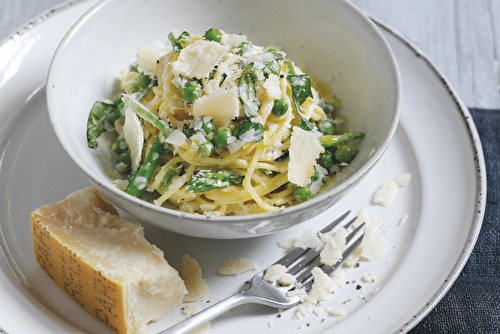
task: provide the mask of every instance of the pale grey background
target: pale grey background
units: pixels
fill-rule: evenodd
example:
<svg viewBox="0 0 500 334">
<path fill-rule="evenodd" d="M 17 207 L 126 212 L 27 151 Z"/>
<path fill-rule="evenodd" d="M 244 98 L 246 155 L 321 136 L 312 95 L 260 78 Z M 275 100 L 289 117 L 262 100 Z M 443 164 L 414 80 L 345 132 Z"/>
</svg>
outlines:
<svg viewBox="0 0 500 334">
<path fill-rule="evenodd" d="M 468 107 L 493 108 L 500 108 L 500 68 L 499 64 L 500 50 L 500 0 L 352 0 L 352 2 L 376 19 L 397 31 L 412 42 L 434 62 L 448 80 Z M 6 38 L 29 23 L 34 18 L 48 10 L 66 2 L 65 0 L 0 0 L 0 40 Z"/>
</svg>

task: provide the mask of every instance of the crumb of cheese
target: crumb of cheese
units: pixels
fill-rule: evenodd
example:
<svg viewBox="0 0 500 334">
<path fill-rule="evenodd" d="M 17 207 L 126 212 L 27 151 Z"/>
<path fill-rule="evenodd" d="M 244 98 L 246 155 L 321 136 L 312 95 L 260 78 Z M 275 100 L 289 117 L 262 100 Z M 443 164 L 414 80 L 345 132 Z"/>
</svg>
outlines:
<svg viewBox="0 0 500 334">
<path fill-rule="evenodd" d="M 295 244 L 298 239 L 298 237 L 295 237 L 291 238 L 279 241 L 278 244 L 281 247 L 286 249 L 290 249 L 290 248 L 294 247 Z"/>
<path fill-rule="evenodd" d="M 266 271 L 263 277 L 263 279 L 271 283 L 277 282 L 285 286 L 293 285 L 296 281 L 296 277 L 286 272 L 287 270 L 285 266 L 279 264 L 275 264 L 275 265 L 270 266 Z"/>
<path fill-rule="evenodd" d="M 219 269 L 219 273 L 223 275 L 237 275 L 246 272 L 254 270 L 258 268 L 255 261 L 242 258 L 238 258 L 236 259 L 232 259 L 225 261 Z"/>
<path fill-rule="evenodd" d="M 319 237 L 314 230 L 310 229 L 304 231 L 294 245 L 295 247 L 306 248 L 312 248 L 318 250 L 322 248 L 323 247 L 323 243 L 320 239 Z"/>
<path fill-rule="evenodd" d="M 325 234 L 321 235 L 321 239 L 324 243 L 324 247 L 320 253 L 320 257 L 321 263 L 331 266 L 338 262 L 341 258 L 346 245 L 346 231 L 344 228 L 340 228 L 333 234 Z"/>
<path fill-rule="evenodd" d="M 412 174 L 405 174 L 395 179 L 387 181 L 383 185 L 379 187 L 374 196 L 373 201 L 376 204 L 384 206 L 390 205 L 393 201 L 397 193 L 398 187 L 403 187 L 408 184 Z"/>
<path fill-rule="evenodd" d="M 363 281 L 369 283 L 374 283 L 376 280 L 376 278 L 374 274 L 372 273 L 368 273 L 370 274 L 365 274 L 362 278 Z"/>
<path fill-rule="evenodd" d="M 345 310 L 337 309 L 327 309 L 327 311 L 330 315 L 335 316 L 344 316 L 346 314 Z"/>
</svg>

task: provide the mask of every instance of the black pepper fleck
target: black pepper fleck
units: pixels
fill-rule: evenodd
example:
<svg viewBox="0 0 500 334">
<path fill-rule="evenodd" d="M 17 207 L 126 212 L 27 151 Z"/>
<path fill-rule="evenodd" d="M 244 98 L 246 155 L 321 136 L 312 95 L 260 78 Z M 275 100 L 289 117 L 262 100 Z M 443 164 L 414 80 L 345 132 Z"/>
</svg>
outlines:
<svg viewBox="0 0 500 334">
<path fill-rule="evenodd" d="M 356 288 L 356 290 L 358 290 L 362 288 L 362 286 L 361 285 L 357 285 Z"/>
</svg>

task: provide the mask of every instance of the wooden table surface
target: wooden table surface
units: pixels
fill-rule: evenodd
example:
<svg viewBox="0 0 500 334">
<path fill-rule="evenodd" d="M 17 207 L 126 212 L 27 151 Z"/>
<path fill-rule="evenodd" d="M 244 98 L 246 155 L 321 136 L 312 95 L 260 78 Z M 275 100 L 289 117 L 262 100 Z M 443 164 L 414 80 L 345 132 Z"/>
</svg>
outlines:
<svg viewBox="0 0 500 334">
<path fill-rule="evenodd" d="M 406 0 L 352 0 L 353 3 L 377 20 L 399 32 L 418 47 L 441 71 L 468 107 L 493 108 L 500 108 L 500 0 L 420 0 L 416 1 Z M 57 5 L 66 2 L 66 0 L 0 0 L 0 41 L 28 23 L 33 18 Z"/>
</svg>

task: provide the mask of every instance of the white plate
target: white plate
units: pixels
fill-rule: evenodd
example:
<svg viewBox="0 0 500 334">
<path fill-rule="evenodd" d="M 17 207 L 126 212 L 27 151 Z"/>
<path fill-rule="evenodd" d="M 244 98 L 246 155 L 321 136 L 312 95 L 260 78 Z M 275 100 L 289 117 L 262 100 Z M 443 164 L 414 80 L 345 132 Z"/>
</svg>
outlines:
<svg viewBox="0 0 500 334">
<path fill-rule="evenodd" d="M 381 161 L 359 186 L 335 206 L 314 219 L 291 229 L 269 236 L 248 240 L 206 240 L 176 235 L 145 224 L 146 237 L 165 251 L 167 260 L 175 267 L 179 265 L 182 255 L 188 253 L 199 261 L 211 290 L 210 295 L 195 304 L 205 307 L 239 289 L 253 273 L 230 277 L 217 276 L 217 269 L 224 260 L 241 256 L 254 259 L 262 269 L 285 252 L 277 246 L 277 241 L 296 236 L 309 227 L 317 230 L 328 221 L 350 208 L 355 213 L 366 207 L 370 215 L 382 219 L 383 224 L 379 231 L 392 247 L 382 258 L 348 270 L 345 277 L 349 283 L 331 296 L 325 307 L 347 311 L 344 317 L 311 314 L 298 320 L 292 318 L 296 310 L 283 311 L 278 318 L 276 311 L 258 306 L 242 306 L 212 322 L 212 333 L 282 333 L 357 333 L 361 332 L 376 333 L 406 332 L 429 312 L 447 291 L 462 269 L 476 241 L 483 217 L 486 193 L 485 167 L 480 142 L 469 113 L 443 77 L 424 56 L 404 39 L 388 29 L 382 28 L 398 59 L 404 84 L 401 121 L 393 142 Z M 32 248 L 29 220 L 29 213 L 37 207 L 63 199 L 69 193 L 87 186 L 87 182 L 60 147 L 52 131 L 46 109 L 44 82 L 52 54 L 65 32 L 95 1 L 70 2 L 34 20 L 32 24 L 3 41 L 0 47 L 0 190 L 0 246 L 3 254 L 0 258 L 0 331 L 11 333 L 45 333 L 66 332 L 111 333 L 108 329 L 93 319 L 56 287 L 35 261 Z M 406 173 L 412 173 L 409 186 L 400 189 L 394 203 L 387 207 L 371 205 L 371 197 L 380 184 Z M 182 317 L 179 307 L 149 327 L 149 333 L 157 333 Z M 372 272 L 377 278 L 376 283 L 364 283 L 361 277 Z M 401 224 L 401 219 L 406 213 L 410 217 Z"/>
</svg>

